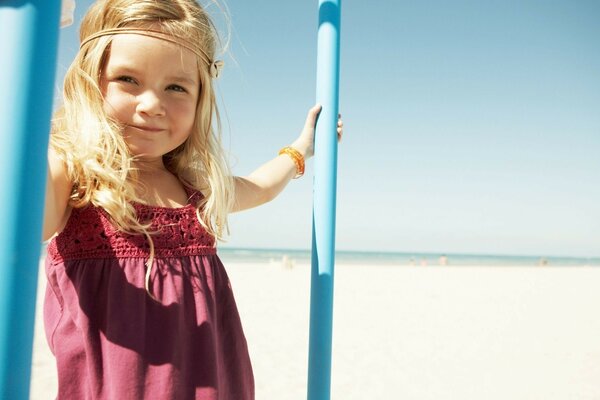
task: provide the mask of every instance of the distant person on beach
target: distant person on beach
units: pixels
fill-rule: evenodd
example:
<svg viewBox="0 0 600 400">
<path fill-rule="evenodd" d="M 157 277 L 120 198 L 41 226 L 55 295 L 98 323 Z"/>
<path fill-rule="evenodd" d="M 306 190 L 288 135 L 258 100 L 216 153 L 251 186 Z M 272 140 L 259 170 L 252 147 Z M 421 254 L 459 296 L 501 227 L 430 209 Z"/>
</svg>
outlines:
<svg viewBox="0 0 600 400">
<path fill-rule="evenodd" d="M 231 177 L 220 139 L 214 84 L 223 63 L 215 59 L 217 35 L 208 14 L 193 0 L 99 0 L 89 9 L 80 26 L 80 49 L 64 80 L 64 103 L 54 116 L 50 141 L 47 188 L 43 232 L 49 242 L 46 269 L 48 283 L 44 306 L 45 331 L 58 368 L 58 399 L 155 399 L 254 400 L 254 379 L 246 341 L 228 277 L 216 251 L 216 243 L 227 231 L 227 214 L 259 206 L 277 196 L 293 178 L 303 175 L 305 160 L 313 155 L 314 126 L 321 109 L 318 105 L 311 108 L 299 137 L 247 177 Z M 338 138 L 342 135 L 341 119 L 338 123 Z"/>
<path fill-rule="evenodd" d="M 446 255 L 441 255 L 439 259 L 439 265 L 442 266 L 446 266 L 448 263 L 448 259 Z"/>
</svg>

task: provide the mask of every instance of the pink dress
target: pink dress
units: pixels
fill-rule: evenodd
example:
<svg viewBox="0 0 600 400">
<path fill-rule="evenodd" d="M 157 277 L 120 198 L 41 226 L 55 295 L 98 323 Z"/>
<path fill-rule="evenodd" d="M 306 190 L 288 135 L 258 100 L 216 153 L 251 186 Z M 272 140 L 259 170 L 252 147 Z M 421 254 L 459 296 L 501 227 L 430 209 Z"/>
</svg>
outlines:
<svg viewBox="0 0 600 400">
<path fill-rule="evenodd" d="M 144 287 L 145 265 L 149 252 L 148 243 L 142 235 L 129 235 L 116 230 L 103 210 L 92 206 L 73 210 L 65 229 L 49 243 L 46 267 L 48 282 L 44 307 L 45 326 L 48 343 L 57 360 L 58 378 L 58 399 L 65 400 L 93 399 L 228 400 L 254 399 L 254 381 L 247 345 L 228 277 L 216 251 L 214 240 L 197 221 L 194 205 L 200 194 L 191 194 L 189 204 L 178 209 L 140 205 L 135 206 L 142 221 L 152 220 L 155 259 L 150 284 L 152 293 L 159 301 L 151 300 Z"/>
</svg>

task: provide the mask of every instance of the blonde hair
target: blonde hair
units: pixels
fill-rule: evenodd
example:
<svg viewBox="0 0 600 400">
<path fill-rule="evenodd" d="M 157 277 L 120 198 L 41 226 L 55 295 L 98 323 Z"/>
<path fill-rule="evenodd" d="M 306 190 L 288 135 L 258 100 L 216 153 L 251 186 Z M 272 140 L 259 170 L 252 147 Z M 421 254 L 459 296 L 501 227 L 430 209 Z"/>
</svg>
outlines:
<svg viewBox="0 0 600 400">
<path fill-rule="evenodd" d="M 133 158 L 125 142 L 118 122 L 111 119 L 104 111 L 100 82 L 102 71 L 107 59 L 112 36 L 101 36 L 91 40 L 85 39 L 101 31 L 119 28 L 154 28 L 186 42 L 186 48 L 197 48 L 196 54 L 205 54 L 209 60 L 214 60 L 218 38 L 215 27 L 206 12 L 193 0 L 99 0 L 89 10 L 82 21 L 80 31 L 81 48 L 66 74 L 64 84 L 64 104 L 55 114 L 52 127 L 51 146 L 65 162 L 69 177 L 74 184 L 70 202 L 73 207 L 83 207 L 90 204 L 104 209 L 118 228 L 125 232 L 144 234 L 150 242 L 151 253 L 149 262 L 151 266 L 153 255 L 153 246 L 149 230 L 149 223 L 139 221 L 132 203 L 141 201 L 135 190 L 138 175 L 132 164 Z M 233 182 L 220 140 L 220 122 L 212 80 L 211 65 L 198 56 L 198 69 L 201 85 L 192 132 L 184 144 L 163 156 L 164 165 L 183 182 L 202 193 L 202 199 L 197 206 L 198 219 L 211 235 L 220 240 L 227 229 L 227 216 L 233 204 Z"/>
</svg>

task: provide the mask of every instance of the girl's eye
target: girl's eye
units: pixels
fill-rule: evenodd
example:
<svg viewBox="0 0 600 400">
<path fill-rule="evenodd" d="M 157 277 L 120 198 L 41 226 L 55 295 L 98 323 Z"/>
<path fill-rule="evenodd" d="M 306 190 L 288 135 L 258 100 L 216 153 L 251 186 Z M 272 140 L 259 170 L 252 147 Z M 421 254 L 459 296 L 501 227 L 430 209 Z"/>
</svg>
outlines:
<svg viewBox="0 0 600 400">
<path fill-rule="evenodd" d="M 178 92 L 185 93 L 187 93 L 187 90 L 181 86 L 173 84 L 173 85 L 168 86 L 167 90 L 168 89 L 171 90 Z"/>
<path fill-rule="evenodd" d="M 121 76 L 117 78 L 118 81 L 122 81 L 123 82 L 136 84 L 137 83 L 135 79 L 129 76 Z"/>
</svg>

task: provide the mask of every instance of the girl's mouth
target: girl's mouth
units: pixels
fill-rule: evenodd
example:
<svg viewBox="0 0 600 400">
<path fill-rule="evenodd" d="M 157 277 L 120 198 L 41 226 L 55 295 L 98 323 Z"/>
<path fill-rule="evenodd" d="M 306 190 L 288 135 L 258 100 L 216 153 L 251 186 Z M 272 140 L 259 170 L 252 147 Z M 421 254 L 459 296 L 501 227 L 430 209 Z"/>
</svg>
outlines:
<svg viewBox="0 0 600 400">
<path fill-rule="evenodd" d="M 164 129 L 156 127 L 148 126 L 130 125 L 127 126 L 135 129 L 147 132 L 159 132 L 164 130 Z"/>
</svg>

